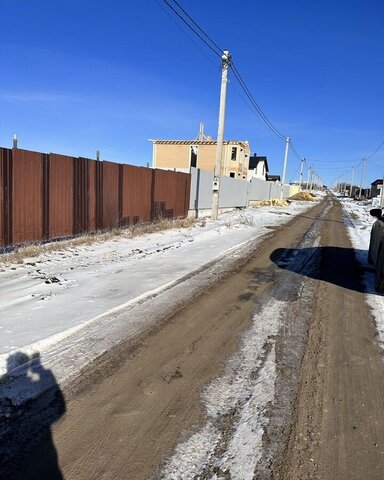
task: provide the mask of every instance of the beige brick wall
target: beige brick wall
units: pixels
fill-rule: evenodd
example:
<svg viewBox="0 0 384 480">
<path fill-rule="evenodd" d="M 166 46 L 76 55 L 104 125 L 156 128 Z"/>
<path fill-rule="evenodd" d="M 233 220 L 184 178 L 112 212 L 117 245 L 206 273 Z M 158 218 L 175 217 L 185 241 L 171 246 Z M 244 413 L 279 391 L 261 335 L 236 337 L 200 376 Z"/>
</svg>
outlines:
<svg viewBox="0 0 384 480">
<path fill-rule="evenodd" d="M 214 170 L 216 158 L 216 145 L 199 145 L 199 152 L 198 156 L 197 167 L 203 170 L 209 171 L 213 172 Z"/>
<path fill-rule="evenodd" d="M 189 168 L 190 152 L 190 145 L 180 145 L 158 144 L 153 145 L 155 149 L 154 162 L 154 167 L 159 168 Z"/>
<path fill-rule="evenodd" d="M 190 164 L 190 151 L 192 143 L 183 145 L 171 144 L 162 144 L 158 143 L 153 145 L 153 166 L 157 168 L 189 168 Z M 223 155 L 222 174 L 228 176 L 233 172 L 235 173 L 235 178 L 242 178 L 247 176 L 249 161 L 249 156 L 250 150 L 248 145 L 230 144 L 223 144 Z M 210 145 L 198 145 L 198 150 L 197 167 L 203 170 L 214 172 L 216 157 L 216 144 Z M 236 161 L 231 160 L 232 147 L 237 147 L 237 156 Z"/>
</svg>

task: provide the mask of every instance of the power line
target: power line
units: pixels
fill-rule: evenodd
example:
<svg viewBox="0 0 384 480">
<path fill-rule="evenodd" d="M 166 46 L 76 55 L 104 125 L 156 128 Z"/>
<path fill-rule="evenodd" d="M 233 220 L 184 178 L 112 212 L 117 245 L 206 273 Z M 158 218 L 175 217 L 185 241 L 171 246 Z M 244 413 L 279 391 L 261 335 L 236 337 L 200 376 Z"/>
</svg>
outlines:
<svg viewBox="0 0 384 480">
<path fill-rule="evenodd" d="M 291 181 L 295 179 L 297 172 L 298 174 L 299 169 L 301 166 L 301 162 L 300 162 L 297 167 L 295 171 L 291 177 L 289 181 L 289 183 L 293 182 Z"/>
<path fill-rule="evenodd" d="M 216 55 L 222 59 L 223 51 L 220 47 L 204 30 L 183 7 L 177 0 L 162 0 L 165 4 L 199 39 Z M 271 121 L 258 103 L 236 66 L 232 60 L 230 67 L 239 85 L 245 94 L 251 105 L 264 123 L 278 139 L 286 142 L 287 138 Z M 291 141 L 290 146 L 295 156 L 301 161 L 303 157 L 299 155 Z"/>
<path fill-rule="evenodd" d="M 192 22 L 202 33 L 217 49 L 220 53 L 220 56 L 223 49 L 218 46 L 217 44 L 197 23 L 180 4 L 180 3 L 175 0 L 172 1 L 179 7 L 179 8 Z"/>
<path fill-rule="evenodd" d="M 187 27 L 197 35 L 214 54 L 221 58 L 222 54 L 222 52 L 219 48 L 219 52 L 218 53 L 216 45 L 214 42 L 215 48 L 206 41 L 198 32 L 194 27 L 190 25 L 190 23 L 186 21 L 184 17 L 167 1 L 169 0 L 163 0 L 166 5 L 184 22 Z M 200 27 L 199 28 L 207 38 L 211 41 L 209 37 L 204 33 Z"/>
<path fill-rule="evenodd" d="M 384 144 L 384 140 L 383 140 L 378 147 L 374 150 L 372 154 L 371 154 L 367 157 L 364 159 L 368 160 L 376 154 Z"/>
<path fill-rule="evenodd" d="M 168 0 L 162 0 L 186 26 L 202 41 L 214 53 L 221 58 L 223 50 L 219 46 L 186 11 L 177 0 L 173 0 L 173 2 L 187 18 L 188 20 L 180 13 L 174 7 Z M 285 141 L 286 137 L 274 126 L 257 102 L 235 65 L 232 62 L 231 68 L 240 86 L 256 111 L 267 126 L 278 138 Z M 192 22 L 192 26 L 190 22 Z"/>
<path fill-rule="evenodd" d="M 156 2 L 159 6 L 164 12 L 177 26 L 193 43 L 198 49 L 209 61 L 211 63 L 217 67 L 217 63 L 215 63 L 212 59 L 195 40 L 182 25 L 182 24 L 179 23 L 175 17 L 171 15 L 169 11 L 160 3 L 160 0 L 155 0 Z"/>
<path fill-rule="evenodd" d="M 286 140 L 286 136 L 279 131 L 272 123 L 265 114 L 248 87 L 237 69 L 233 62 L 231 64 L 231 68 L 239 84 L 254 107 L 264 122 L 271 131 L 279 138 L 284 141 Z"/>
<path fill-rule="evenodd" d="M 300 156 L 296 150 L 294 146 L 292 141 L 291 140 L 290 145 L 291 149 L 295 156 L 300 160 L 304 157 L 302 156 Z"/>
</svg>

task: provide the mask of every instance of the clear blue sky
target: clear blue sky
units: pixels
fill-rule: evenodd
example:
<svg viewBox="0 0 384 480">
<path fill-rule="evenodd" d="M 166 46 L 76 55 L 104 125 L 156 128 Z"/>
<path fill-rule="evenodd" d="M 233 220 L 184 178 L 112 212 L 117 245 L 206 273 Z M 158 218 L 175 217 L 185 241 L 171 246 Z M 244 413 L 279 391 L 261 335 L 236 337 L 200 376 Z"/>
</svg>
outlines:
<svg viewBox="0 0 384 480">
<path fill-rule="evenodd" d="M 216 138 L 220 80 L 219 60 L 195 38 L 199 48 L 160 7 L 162 0 L 110 0 L 106 2 L 91 0 L 0 0 L 0 146 L 10 146 L 13 131 L 18 133 L 21 148 L 94 157 L 98 148 L 105 159 L 141 165 L 151 162 L 152 147 L 147 138 L 190 139 L 197 135 L 200 120 L 206 124 L 206 132 Z M 288 0 L 220 0 L 180 0 L 183 6 L 219 45 L 230 50 L 237 67 L 262 108 L 281 132 L 292 137 L 297 151 L 308 159 L 327 183 L 347 171 L 345 179 L 350 179 L 352 163 L 370 154 L 384 138 L 384 34 L 384 2 L 377 0 Z M 268 156 L 271 173 L 281 173 L 285 145 L 272 134 L 252 111 L 232 77 L 228 92 L 225 139 L 249 140 L 253 152 Z M 365 185 L 384 174 L 384 147 L 367 164 Z M 287 181 L 294 177 L 299 161 L 290 153 Z M 359 169 L 354 178 L 361 179 Z"/>
</svg>

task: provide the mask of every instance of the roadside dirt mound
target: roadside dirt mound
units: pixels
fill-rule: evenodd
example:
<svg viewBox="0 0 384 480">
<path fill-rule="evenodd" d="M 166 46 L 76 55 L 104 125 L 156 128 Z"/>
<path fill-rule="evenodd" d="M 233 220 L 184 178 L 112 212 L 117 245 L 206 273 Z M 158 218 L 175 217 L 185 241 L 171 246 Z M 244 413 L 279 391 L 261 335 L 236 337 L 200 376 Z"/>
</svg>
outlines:
<svg viewBox="0 0 384 480">
<path fill-rule="evenodd" d="M 310 201 L 313 201 L 315 197 L 314 196 L 314 195 L 308 192 L 299 192 L 293 195 L 294 196 L 289 197 L 289 200 Z"/>
</svg>

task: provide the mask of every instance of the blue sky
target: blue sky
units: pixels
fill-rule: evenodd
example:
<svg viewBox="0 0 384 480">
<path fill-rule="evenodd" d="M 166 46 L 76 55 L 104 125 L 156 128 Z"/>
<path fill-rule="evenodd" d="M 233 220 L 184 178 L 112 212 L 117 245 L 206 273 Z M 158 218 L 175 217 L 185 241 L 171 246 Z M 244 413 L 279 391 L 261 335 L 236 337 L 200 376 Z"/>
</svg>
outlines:
<svg viewBox="0 0 384 480">
<path fill-rule="evenodd" d="M 152 148 L 148 138 L 187 139 L 197 136 L 200 120 L 205 123 L 206 132 L 216 138 L 220 80 L 219 59 L 190 33 L 186 35 L 158 4 L 164 5 L 163 0 L 110 0 L 106 2 L 91 0 L 0 0 L 0 63 L 0 146 L 10 146 L 13 131 L 18 133 L 20 148 L 93 157 L 98 149 L 104 159 L 140 165 L 151 162 Z M 279 130 L 292 138 L 297 151 L 315 165 L 315 169 L 328 184 L 337 177 L 350 181 L 352 165 L 371 153 L 384 138 L 384 55 L 384 5 L 382 1 L 358 0 L 309 1 L 299 0 L 256 0 L 252 1 L 180 0 L 183 6 L 219 45 L 231 51 L 235 64 L 260 105 Z M 225 139 L 249 140 L 253 152 L 269 157 L 270 173 L 281 173 L 285 145 L 270 132 L 251 109 L 235 80 L 231 78 L 228 93 Z M 384 174 L 384 148 L 367 162 L 365 185 Z M 297 177 L 298 159 L 290 153 L 287 180 Z M 358 184 L 360 179 L 360 166 L 354 176 Z"/>
</svg>

